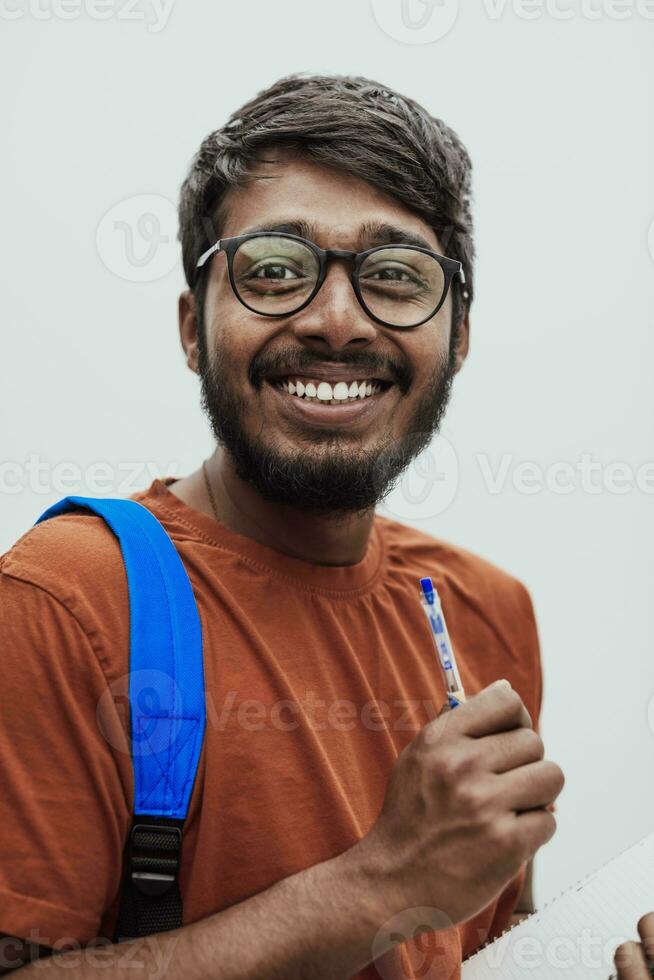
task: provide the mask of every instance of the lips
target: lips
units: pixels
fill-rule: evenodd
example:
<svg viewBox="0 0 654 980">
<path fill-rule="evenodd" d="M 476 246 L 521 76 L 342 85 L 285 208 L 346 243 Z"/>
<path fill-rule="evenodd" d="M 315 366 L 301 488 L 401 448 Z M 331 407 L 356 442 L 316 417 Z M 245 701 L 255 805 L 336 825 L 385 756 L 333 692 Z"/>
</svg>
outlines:
<svg viewBox="0 0 654 980">
<path fill-rule="evenodd" d="M 289 370 L 281 370 L 272 372 L 265 377 L 270 382 L 278 382 L 282 380 L 291 380 L 297 378 L 311 380 L 315 382 L 325 381 L 333 385 L 342 381 L 349 385 L 355 381 L 359 382 L 363 381 L 383 384 L 387 386 L 393 383 L 395 379 L 383 370 L 373 373 L 363 367 L 354 365 L 323 364 L 303 368 L 295 371 Z"/>
</svg>

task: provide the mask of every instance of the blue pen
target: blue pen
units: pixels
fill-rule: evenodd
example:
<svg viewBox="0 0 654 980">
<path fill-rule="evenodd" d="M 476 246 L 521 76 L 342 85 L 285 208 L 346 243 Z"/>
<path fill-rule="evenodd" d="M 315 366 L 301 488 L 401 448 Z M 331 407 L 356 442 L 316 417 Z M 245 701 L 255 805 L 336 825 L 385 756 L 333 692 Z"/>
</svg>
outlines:
<svg viewBox="0 0 654 980">
<path fill-rule="evenodd" d="M 430 577 L 422 577 L 420 581 L 421 592 L 420 599 L 431 629 L 438 657 L 443 673 L 449 705 L 453 708 L 465 701 L 465 693 L 460 679 L 450 638 L 447 630 L 439 596 Z"/>
</svg>

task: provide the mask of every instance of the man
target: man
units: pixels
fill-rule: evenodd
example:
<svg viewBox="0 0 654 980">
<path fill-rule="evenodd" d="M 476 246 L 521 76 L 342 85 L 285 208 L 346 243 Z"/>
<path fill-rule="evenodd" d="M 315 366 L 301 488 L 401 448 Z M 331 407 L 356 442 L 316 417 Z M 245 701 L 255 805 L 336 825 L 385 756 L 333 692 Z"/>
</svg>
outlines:
<svg viewBox="0 0 654 980">
<path fill-rule="evenodd" d="M 208 716 L 203 755 L 185 828 L 180 884 L 184 902 L 184 928 L 135 942 L 132 952 L 150 972 L 165 963 L 166 976 L 192 978 L 455 977 L 463 958 L 531 907 L 529 861 L 556 828 L 551 808 L 564 780 L 534 730 L 542 701 L 538 643 L 530 596 L 517 580 L 466 551 L 375 515 L 375 505 L 438 428 L 454 377 L 467 356 L 473 279 L 468 156 L 453 132 L 410 100 L 361 78 L 290 76 L 262 93 L 204 141 L 181 191 L 180 235 L 188 287 L 179 300 L 180 335 L 188 366 L 201 378 L 202 399 L 218 444 L 210 459 L 184 479 L 164 478 L 134 496 L 160 519 L 184 560 L 201 614 Z M 113 934 L 120 900 L 121 859 L 131 817 L 132 761 L 111 733 L 128 668 L 128 607 L 124 569 L 109 528 L 91 515 L 73 512 L 30 529 L 3 558 L 0 572 L 3 644 L 9 701 L 3 712 L 1 754 L 7 785 L 2 805 L 1 930 L 13 943 L 15 963 L 46 955 L 67 935 L 82 945 Z M 417 592 L 419 576 L 432 575 L 441 593 L 469 701 L 452 711 L 439 710 L 446 696 Z M 113 944 L 99 964 L 89 956 L 55 955 L 47 965 L 70 976 L 131 976 L 123 944 Z"/>
</svg>

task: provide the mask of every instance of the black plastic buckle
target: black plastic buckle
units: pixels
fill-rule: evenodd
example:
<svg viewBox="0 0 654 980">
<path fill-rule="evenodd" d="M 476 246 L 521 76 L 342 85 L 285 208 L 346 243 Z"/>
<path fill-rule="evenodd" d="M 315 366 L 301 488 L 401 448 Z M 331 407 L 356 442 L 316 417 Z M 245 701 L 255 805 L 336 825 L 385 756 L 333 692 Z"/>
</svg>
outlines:
<svg viewBox="0 0 654 980">
<path fill-rule="evenodd" d="M 181 828 L 155 824 L 137 823 L 132 828 L 130 835 L 127 854 L 129 879 L 144 895 L 155 897 L 164 894 L 177 879 L 181 860 L 181 849 L 182 837 Z M 152 834 L 168 836 L 169 840 L 151 841 Z"/>
</svg>

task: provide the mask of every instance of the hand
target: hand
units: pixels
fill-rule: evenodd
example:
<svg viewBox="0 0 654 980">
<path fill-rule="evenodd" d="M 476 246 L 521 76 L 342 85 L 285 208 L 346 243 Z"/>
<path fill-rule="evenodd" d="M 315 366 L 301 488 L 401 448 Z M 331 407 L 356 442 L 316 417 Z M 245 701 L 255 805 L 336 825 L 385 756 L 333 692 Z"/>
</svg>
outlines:
<svg viewBox="0 0 654 980">
<path fill-rule="evenodd" d="M 650 912 L 640 919 L 637 927 L 641 942 L 632 941 L 621 944 L 616 950 L 614 960 L 617 971 L 617 980 L 648 980 L 654 975 L 648 967 L 647 956 L 654 964 L 654 912 Z"/>
<path fill-rule="evenodd" d="M 398 757 L 390 778 L 380 817 L 367 835 L 355 847 L 366 868 L 388 899 L 390 916 L 415 907 L 430 907 L 442 914 L 443 925 L 459 923 L 473 916 L 495 898 L 522 866 L 556 831 L 555 817 L 545 808 L 559 795 L 565 779 L 557 764 L 543 760 L 543 745 L 518 694 L 505 681 L 495 683 L 461 705 L 443 713 L 426 725 Z"/>
</svg>

